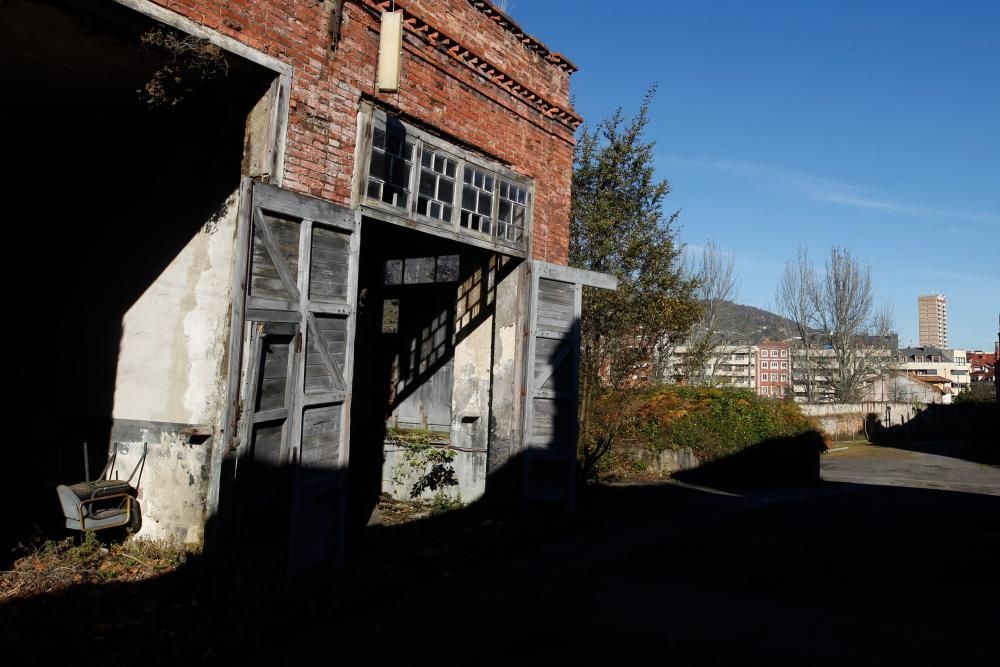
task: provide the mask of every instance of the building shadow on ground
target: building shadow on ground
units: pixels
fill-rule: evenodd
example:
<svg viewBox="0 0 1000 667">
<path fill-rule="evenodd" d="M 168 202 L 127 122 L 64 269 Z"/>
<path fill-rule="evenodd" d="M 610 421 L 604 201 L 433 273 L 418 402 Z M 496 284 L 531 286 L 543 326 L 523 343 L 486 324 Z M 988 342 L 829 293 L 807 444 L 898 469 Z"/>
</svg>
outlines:
<svg viewBox="0 0 1000 667">
<path fill-rule="evenodd" d="M 874 444 L 886 445 L 901 449 L 944 456 L 992 465 L 1000 465 L 1000 406 L 993 402 L 970 402 L 945 405 L 937 404 L 929 405 L 908 422 L 887 428 L 878 425 L 871 430 L 871 439 Z"/>
<path fill-rule="evenodd" d="M 436 664 L 497 663 L 559 657 L 555 662 L 674 657 L 697 661 L 765 658 L 778 663 L 832 664 L 850 651 L 868 651 L 878 634 L 842 635 L 833 649 L 818 651 L 814 636 L 797 632 L 804 618 L 847 617 L 895 632 L 901 627 L 943 628 L 941 635 L 991 633 L 1000 586 L 996 576 L 998 498 L 962 493 L 820 482 L 818 473 L 820 440 L 803 435 L 780 473 L 770 469 L 790 444 L 775 440 L 683 476 L 688 483 L 582 487 L 576 514 L 540 511 L 490 496 L 464 508 L 401 525 L 369 527 L 344 568 L 290 580 L 281 572 L 281 553 L 244 544 L 211 557 L 194 556 L 173 573 L 139 583 L 78 584 L 59 593 L 9 601 L 0 608 L 0 641 L 11 664 L 36 664 L 90 656 L 104 665 L 293 661 L 366 655 L 368 663 L 433 660 Z M 740 645 L 747 627 L 789 628 L 780 642 L 763 631 L 748 647 Z M 935 654 L 919 643 L 898 646 L 898 656 L 928 659 Z M 951 660 L 978 657 L 981 645 L 953 646 Z M 737 624 L 725 613 L 726 603 L 755 610 Z M 471 624 L 468 632 L 456 631 L 454 624 Z M 275 484 L 287 473 L 272 469 Z M 763 470 L 757 483 L 747 474 Z"/>
</svg>

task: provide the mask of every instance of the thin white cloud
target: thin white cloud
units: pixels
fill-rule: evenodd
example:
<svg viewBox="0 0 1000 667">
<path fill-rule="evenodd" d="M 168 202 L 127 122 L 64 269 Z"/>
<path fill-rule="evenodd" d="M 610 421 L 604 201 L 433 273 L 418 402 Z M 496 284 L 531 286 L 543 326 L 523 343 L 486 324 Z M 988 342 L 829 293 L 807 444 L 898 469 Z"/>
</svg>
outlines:
<svg viewBox="0 0 1000 667">
<path fill-rule="evenodd" d="M 683 167 L 710 169 L 737 176 L 757 185 L 790 191 L 811 200 L 856 208 L 871 209 L 930 218 L 949 218 L 1000 226 L 1000 215 L 992 213 L 937 207 L 886 200 L 872 195 L 872 189 L 841 181 L 825 178 L 750 161 L 703 159 L 692 159 L 669 155 L 659 155 L 658 160 L 665 164 Z"/>
<path fill-rule="evenodd" d="M 977 273 L 961 272 L 939 271 L 923 271 L 917 274 L 921 277 L 928 277 L 946 281 L 965 282 L 969 282 L 976 283 L 982 286 L 991 284 L 996 287 L 1000 287 L 1000 276 L 996 273 Z"/>
</svg>

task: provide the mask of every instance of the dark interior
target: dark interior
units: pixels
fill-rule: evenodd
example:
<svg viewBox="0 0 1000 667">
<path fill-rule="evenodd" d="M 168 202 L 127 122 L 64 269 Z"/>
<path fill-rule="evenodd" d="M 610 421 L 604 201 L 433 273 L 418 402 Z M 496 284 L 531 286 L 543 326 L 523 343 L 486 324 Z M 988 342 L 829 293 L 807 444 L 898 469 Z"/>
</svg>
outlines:
<svg viewBox="0 0 1000 667">
<path fill-rule="evenodd" d="M 98 1 L 33 2 L 14 0 L 0 4 L 0 80 L 4 91 L 3 118 L 6 134 L 3 173 L 7 228 L 15 234 L 6 266 L 13 308 L 29 326 L 12 339 L 22 342 L 15 354 L 15 426 L 7 464 L 19 496 L 33 506 L 23 519 L 2 522 L 12 535 L 25 535 L 33 523 L 43 532 L 58 530 L 61 523 L 53 485 L 81 481 L 84 476 L 82 442 L 89 442 L 91 477 L 100 472 L 107 452 L 123 315 L 195 234 L 211 232 L 211 221 L 240 182 L 246 115 L 267 90 L 274 74 L 226 53 L 222 70 L 204 78 L 189 70 L 181 71 L 182 85 L 162 105 L 152 105 L 140 93 L 170 59 L 169 51 L 142 45 L 141 35 L 164 27 L 117 3 Z"/>
<path fill-rule="evenodd" d="M 349 506 L 351 533 L 356 536 L 370 517 L 380 497 L 384 442 L 388 428 L 431 430 L 434 439 L 445 443 L 449 440 L 455 346 L 493 312 L 494 302 L 489 274 L 497 259 L 488 251 L 372 219 L 364 218 L 359 270 L 359 290 L 350 435 Z"/>
</svg>

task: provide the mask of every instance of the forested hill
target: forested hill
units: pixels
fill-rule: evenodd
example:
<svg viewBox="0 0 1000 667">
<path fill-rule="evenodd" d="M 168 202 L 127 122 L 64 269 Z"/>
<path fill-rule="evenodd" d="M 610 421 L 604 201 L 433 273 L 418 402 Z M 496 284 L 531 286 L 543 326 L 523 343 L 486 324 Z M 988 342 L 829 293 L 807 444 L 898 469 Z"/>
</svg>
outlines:
<svg viewBox="0 0 1000 667">
<path fill-rule="evenodd" d="M 792 322 L 781 316 L 766 310 L 750 306 L 727 301 L 722 304 L 718 317 L 716 329 L 721 340 L 728 342 L 734 342 L 745 341 L 749 344 L 757 344 L 765 337 L 775 340 L 782 340 L 794 335 L 794 326 Z"/>
</svg>

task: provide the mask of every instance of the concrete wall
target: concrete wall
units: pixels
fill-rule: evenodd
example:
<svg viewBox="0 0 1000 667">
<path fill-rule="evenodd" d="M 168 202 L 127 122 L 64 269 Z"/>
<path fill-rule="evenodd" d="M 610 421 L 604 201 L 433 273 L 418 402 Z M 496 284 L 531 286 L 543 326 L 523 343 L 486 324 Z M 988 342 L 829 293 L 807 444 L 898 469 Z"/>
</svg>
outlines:
<svg viewBox="0 0 1000 667">
<path fill-rule="evenodd" d="M 147 448 L 146 459 L 133 478 L 133 485 L 138 484 L 143 526 L 138 534 L 142 538 L 157 540 L 174 540 L 187 543 L 199 542 L 203 537 L 211 454 L 213 439 L 195 444 L 181 432 L 184 425 L 120 420 L 116 420 L 111 434 L 118 454 L 115 466 L 111 473 L 111 478 L 127 479 L 141 462 L 144 442 Z"/>
<path fill-rule="evenodd" d="M 886 406 L 889 406 L 891 423 L 897 424 L 909 421 L 916 414 L 912 404 L 904 403 L 863 403 L 859 404 L 799 404 L 800 408 L 805 415 L 814 418 L 820 430 L 828 437 L 835 440 L 852 438 L 864 431 L 864 421 L 868 414 L 875 414 L 878 419 L 884 422 L 886 417 Z"/>
<path fill-rule="evenodd" d="M 459 485 L 446 487 L 437 491 L 426 490 L 417 498 L 428 501 L 440 492 L 451 498 L 467 503 L 473 502 L 483 495 L 485 489 L 486 469 L 486 451 L 472 452 L 453 450 L 456 456 L 451 464 Z M 431 466 L 416 467 L 406 455 L 406 450 L 403 446 L 387 444 L 384 449 L 384 460 L 382 472 L 382 490 L 397 500 L 412 500 L 411 491 L 415 482 L 429 471 Z"/>
<path fill-rule="evenodd" d="M 201 540 L 212 441 L 193 446 L 184 431 L 192 427 L 217 436 L 222 425 L 232 277 L 238 197 L 234 192 L 227 200 L 222 212 L 204 225 L 126 313 L 122 323 L 123 329 L 114 396 L 112 441 L 128 442 L 130 454 L 145 441 L 150 444 L 140 494 L 144 516 L 143 537 L 157 538 L 172 537 L 187 541 Z"/>
</svg>

